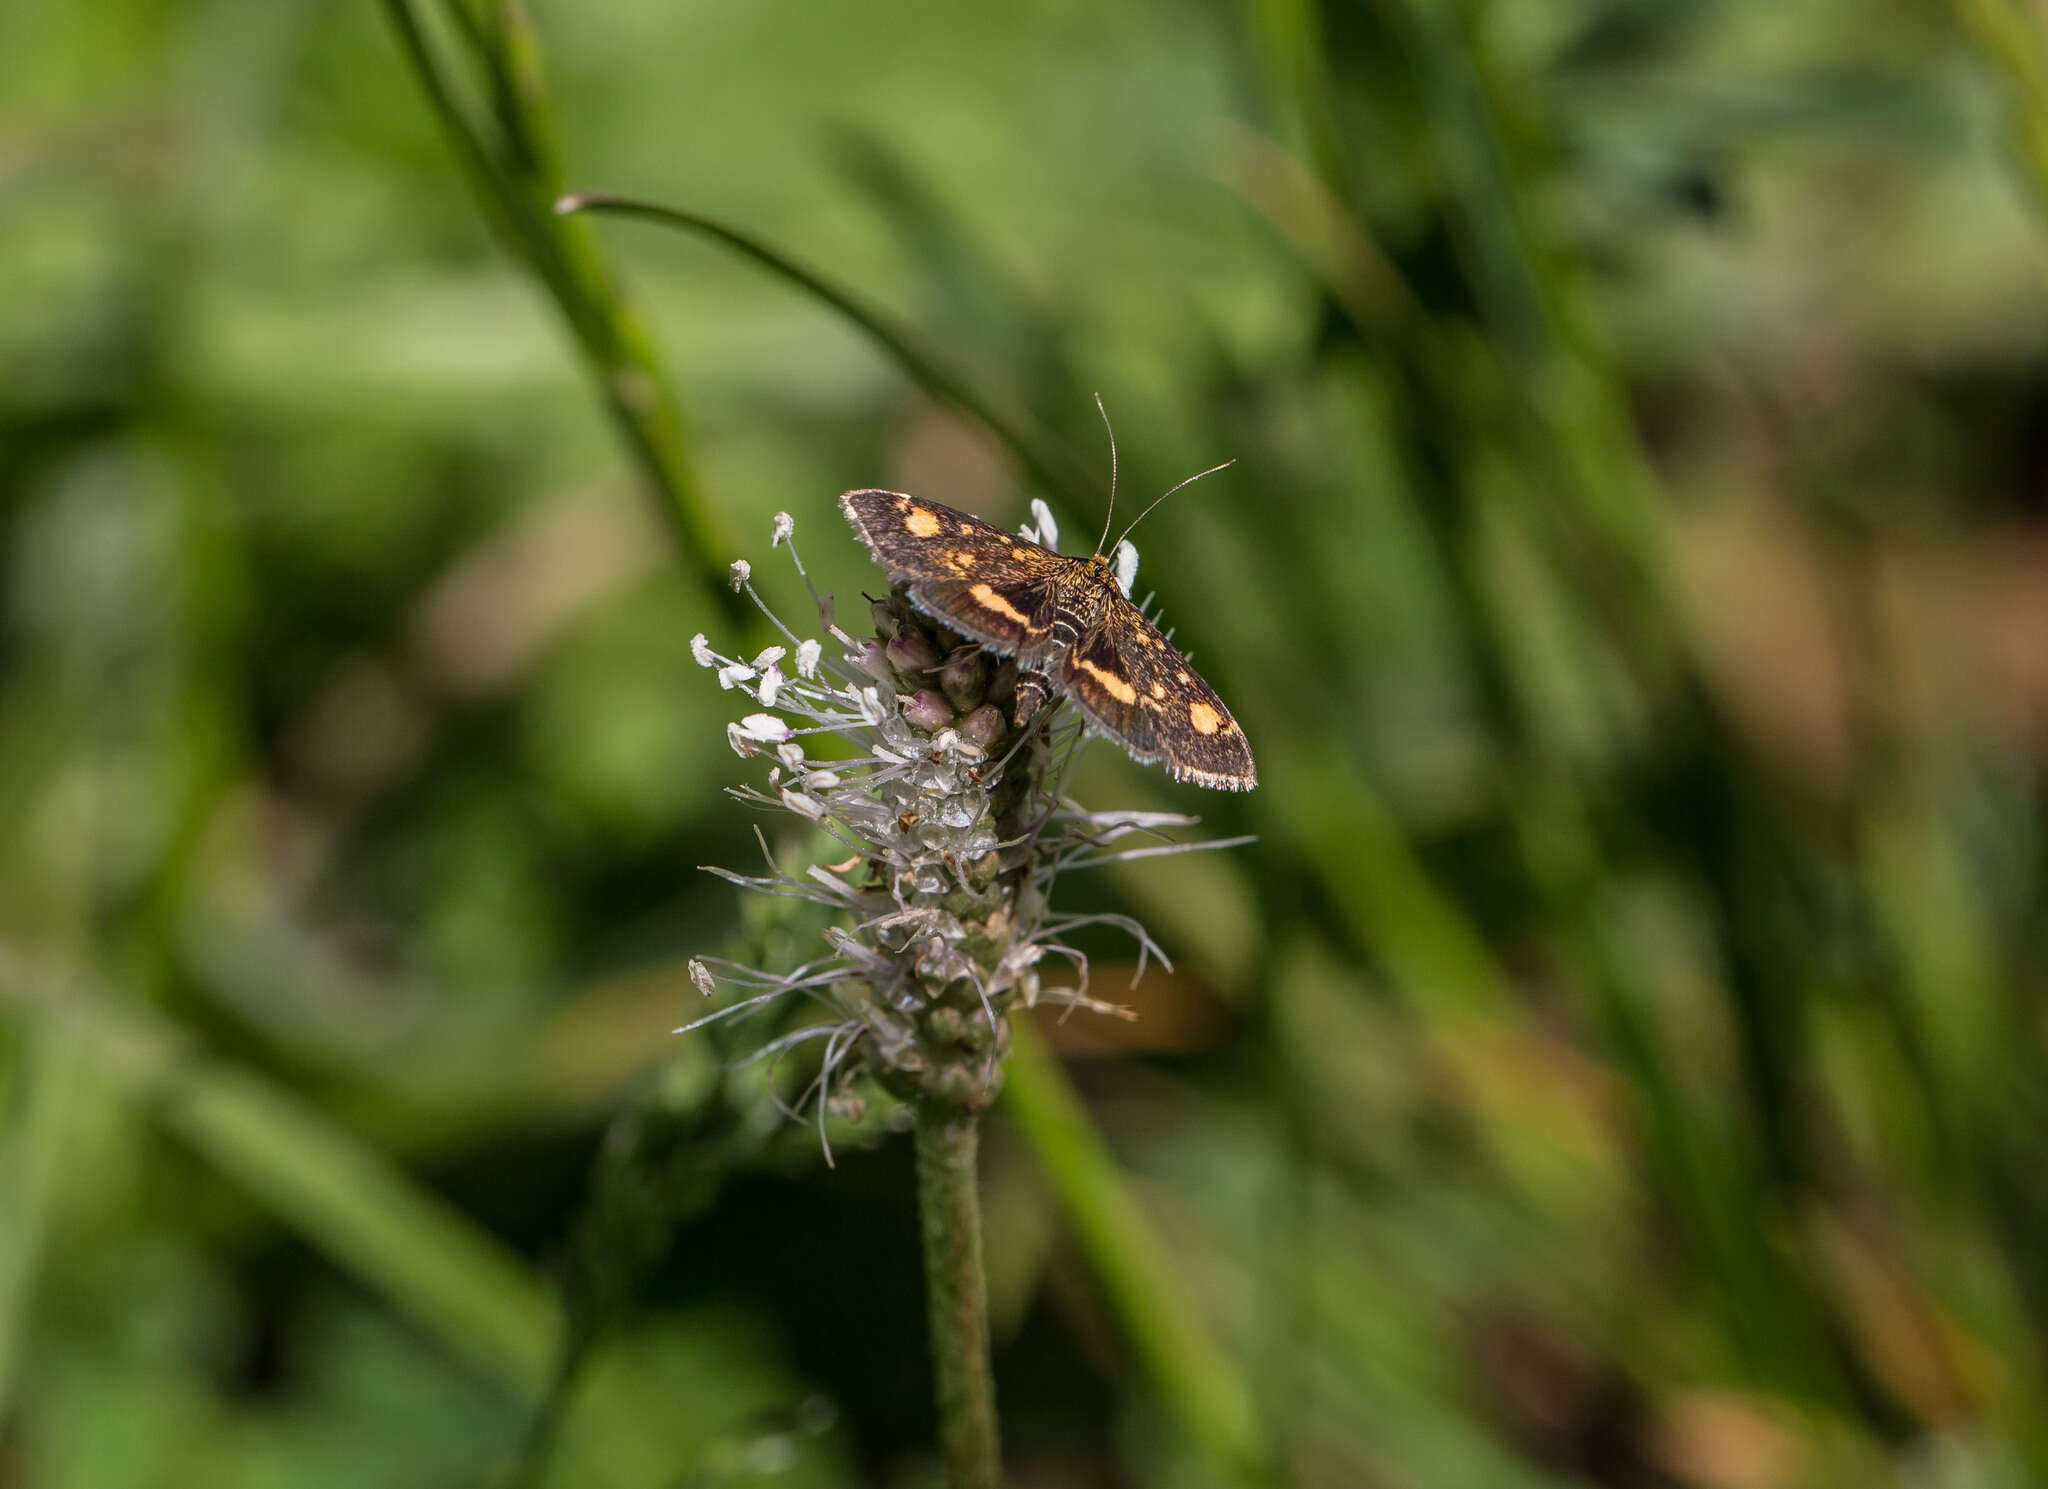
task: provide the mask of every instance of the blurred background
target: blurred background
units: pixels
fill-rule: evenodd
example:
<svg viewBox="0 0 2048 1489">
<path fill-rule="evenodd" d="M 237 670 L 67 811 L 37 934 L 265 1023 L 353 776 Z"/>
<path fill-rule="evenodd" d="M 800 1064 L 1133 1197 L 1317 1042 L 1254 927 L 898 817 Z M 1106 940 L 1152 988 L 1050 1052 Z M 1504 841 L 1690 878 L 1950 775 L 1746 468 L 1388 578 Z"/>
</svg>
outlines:
<svg viewBox="0 0 2048 1489">
<path fill-rule="evenodd" d="M 740 710 L 689 657 L 698 630 L 735 653 L 767 639 L 721 584 L 741 554 L 792 621 L 808 608 L 768 529 L 784 509 L 819 581 L 849 598 L 882 582 L 834 510 L 846 487 L 902 487 L 1016 525 L 1043 495 L 1085 551 L 1108 483 L 1094 390 L 1116 420 L 1126 499 L 1235 456 L 1145 524 L 1140 578 L 1251 736 L 1263 785 L 1245 798 L 1186 789 L 1098 744 L 1072 788 L 1089 807 L 1187 811 L 1257 844 L 1075 878 L 1069 905 L 1137 915 L 1175 959 L 1131 990 L 1137 1023 L 1073 1018 L 1018 1070 L 983 1150 L 999 1387 L 1015 1483 L 1052 1486 L 2005 1486 L 2048 1482 L 2048 852 L 2048 42 L 2025 0 L 1585 0 L 937 5 L 531 0 L 531 26 L 500 4 L 8 0 L 0 45 L 0 1486 L 928 1485 L 937 1482 L 908 1149 L 884 1100 L 832 1130 L 835 1167 L 733 1059 L 759 1031 L 678 1039 L 695 952 L 784 964 L 812 954 L 819 926 L 697 870 L 759 862 L 723 727 Z M 716 237 L 546 211 L 560 189 L 626 191 L 715 219 L 857 299 L 856 315 Z M 1126 981 L 1128 947 L 1102 940 L 1098 989 Z"/>
</svg>

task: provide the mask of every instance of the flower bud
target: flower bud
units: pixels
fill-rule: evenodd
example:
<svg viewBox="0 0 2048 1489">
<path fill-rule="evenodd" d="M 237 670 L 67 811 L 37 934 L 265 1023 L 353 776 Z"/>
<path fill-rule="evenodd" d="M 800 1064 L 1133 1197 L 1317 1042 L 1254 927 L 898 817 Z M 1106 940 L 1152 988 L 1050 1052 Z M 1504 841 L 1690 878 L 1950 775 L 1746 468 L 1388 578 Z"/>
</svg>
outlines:
<svg viewBox="0 0 2048 1489">
<path fill-rule="evenodd" d="M 970 712 L 980 703 L 985 695 L 990 669 L 982 648 L 976 644 L 955 648 L 946 660 L 940 674 L 940 688 L 951 703 L 962 712 Z"/>
<path fill-rule="evenodd" d="M 919 690 L 904 704 L 903 717 L 914 727 L 927 733 L 934 732 L 952 723 L 954 718 L 953 709 L 939 692 L 928 688 Z"/>
<path fill-rule="evenodd" d="M 938 666 L 939 660 L 936 650 L 929 639 L 919 630 L 905 627 L 887 644 L 887 652 L 890 662 L 902 673 L 920 677 Z"/>
<path fill-rule="evenodd" d="M 870 602 L 871 618 L 877 634 L 885 640 L 893 640 L 902 627 L 895 604 L 891 599 L 875 599 Z"/>
<path fill-rule="evenodd" d="M 1007 724 L 999 708 L 991 704 L 985 704 L 968 715 L 959 726 L 960 736 L 968 742 L 985 750 L 993 746 L 1007 730 Z"/>
<path fill-rule="evenodd" d="M 991 1105 L 1001 1084 L 1001 1069 L 985 1077 L 986 1066 L 981 1060 L 949 1063 L 934 1069 L 922 1084 L 930 1099 L 951 1107 L 964 1110 L 982 1110 Z"/>
<path fill-rule="evenodd" d="M 973 1054 L 987 1055 L 1000 1038 L 998 1031 L 1003 1026 L 999 1023 L 992 1025 L 984 1019 L 970 1018 L 965 1020 L 957 1037 L 958 1046 Z"/>
<path fill-rule="evenodd" d="M 884 644 L 879 640 L 869 638 L 859 641 L 853 653 L 854 664 L 863 672 L 879 681 L 887 682 L 893 679 L 893 669 L 889 662 Z"/>
</svg>

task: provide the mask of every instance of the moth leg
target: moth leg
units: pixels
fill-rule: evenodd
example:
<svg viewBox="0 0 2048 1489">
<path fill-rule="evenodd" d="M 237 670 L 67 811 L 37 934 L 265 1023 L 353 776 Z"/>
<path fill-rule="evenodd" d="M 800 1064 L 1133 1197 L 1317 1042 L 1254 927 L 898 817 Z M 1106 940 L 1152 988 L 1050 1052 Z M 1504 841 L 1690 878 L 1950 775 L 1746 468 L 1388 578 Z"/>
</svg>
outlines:
<svg viewBox="0 0 2048 1489">
<path fill-rule="evenodd" d="M 1014 726 L 1020 728 L 1025 726 L 1051 694 L 1053 687 L 1052 679 L 1044 672 L 1036 670 L 1023 670 L 1018 676 L 1013 715 Z"/>
</svg>

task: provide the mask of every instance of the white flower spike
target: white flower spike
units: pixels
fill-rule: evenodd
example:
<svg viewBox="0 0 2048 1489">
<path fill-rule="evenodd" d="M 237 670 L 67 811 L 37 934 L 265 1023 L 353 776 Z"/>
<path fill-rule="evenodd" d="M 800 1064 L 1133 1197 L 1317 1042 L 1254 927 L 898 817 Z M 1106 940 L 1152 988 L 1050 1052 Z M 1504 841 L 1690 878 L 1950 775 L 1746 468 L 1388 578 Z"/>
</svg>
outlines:
<svg viewBox="0 0 2048 1489">
<path fill-rule="evenodd" d="M 1055 882 L 1068 869 L 1245 841 L 1170 843 L 1161 829 L 1191 825 L 1193 819 L 1151 814 L 1085 812 L 1059 796 L 1059 780 L 1085 738 L 1082 723 L 1057 704 L 1041 709 L 1024 728 L 1011 723 L 1016 672 L 913 609 L 899 592 L 874 606 L 879 638 L 861 642 L 830 625 L 830 600 L 813 594 L 836 648 L 799 636 L 763 603 L 742 560 L 733 576 L 795 650 L 794 676 L 780 671 L 790 646 L 774 645 L 748 661 L 721 655 L 698 637 L 691 654 L 728 688 L 760 679 L 747 693 L 777 711 L 749 713 L 727 728 L 728 742 L 743 759 L 768 753 L 775 762 L 766 785 L 729 787 L 729 794 L 758 809 L 786 813 L 853 850 L 844 862 L 798 874 L 711 871 L 745 888 L 825 906 L 844 919 L 825 931 L 828 953 L 781 974 L 705 957 L 691 962 L 691 980 L 701 993 L 723 983 L 741 996 L 683 1029 L 769 1010 L 794 993 L 828 1009 L 827 1021 L 796 1023 L 760 1046 L 764 1055 L 818 1042 L 823 1059 L 798 1105 L 812 1105 L 823 1136 L 825 1113 L 857 1103 L 850 1088 L 867 1078 L 903 1100 L 979 1112 L 996 1097 L 1010 1005 L 1057 1002 L 1105 1013 L 1125 1012 L 1088 995 L 1088 959 L 1066 940 L 1080 926 L 1113 925 L 1136 938 L 1139 972 L 1161 951 L 1138 922 L 1114 913 L 1061 915 L 1050 908 Z M 1075 968 L 1074 986 L 1048 986 L 1042 979 L 1052 957 Z M 787 518 L 779 515 L 773 533 L 803 575 Z M 831 735 L 830 760 L 809 759 L 802 740 Z M 1056 536 L 1050 512 L 1036 505 L 1042 535 Z M 1132 832 L 1151 840 L 1130 849 L 1110 845 Z"/>
</svg>

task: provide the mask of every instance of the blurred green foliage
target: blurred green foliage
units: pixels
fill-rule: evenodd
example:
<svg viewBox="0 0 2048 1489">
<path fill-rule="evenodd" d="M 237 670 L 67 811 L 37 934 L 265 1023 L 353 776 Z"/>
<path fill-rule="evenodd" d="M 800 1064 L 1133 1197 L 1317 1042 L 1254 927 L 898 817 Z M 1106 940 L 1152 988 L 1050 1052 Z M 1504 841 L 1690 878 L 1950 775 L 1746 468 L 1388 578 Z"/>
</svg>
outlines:
<svg viewBox="0 0 2048 1489">
<path fill-rule="evenodd" d="M 1090 392 L 1107 398 L 1133 496 L 1237 456 L 1146 523 L 1141 576 L 1250 733 L 1264 784 L 1242 800 L 1181 790 L 1098 745 L 1074 787 L 1090 805 L 1194 809 L 1253 849 L 1129 866 L 1073 891 L 1143 918 L 1178 961 L 1136 987 L 1137 1025 L 1043 1030 L 1067 1062 L 1029 1064 L 985 1154 L 1005 1436 L 1019 1484 L 2005 1486 L 2048 1479 L 2048 1048 L 2043 766 L 2048 759 L 2048 43 L 2019 0 L 1743 5 L 1717 0 L 955 6 L 601 3 L 320 5 L 279 0 L 11 0 L 0 35 L 0 1486 L 921 1483 L 934 1471 L 907 1154 L 883 1108 L 834 1133 L 834 1170 L 720 1039 L 672 1040 L 694 950 L 800 959 L 816 926 L 746 905 L 695 866 L 753 862 L 719 690 L 688 656 L 694 631 L 744 632 L 717 577 L 743 551 L 792 614 L 800 591 L 766 555 L 769 514 L 793 512 L 809 563 L 844 598 L 880 582 L 831 509 L 844 487 L 896 485 L 1016 523 L 1033 494 L 1092 536 L 1107 478 Z M 725 224 L 851 296 L 929 360 L 906 363 L 845 314 L 716 242 L 550 211 L 560 189 L 627 191 Z"/>
</svg>

